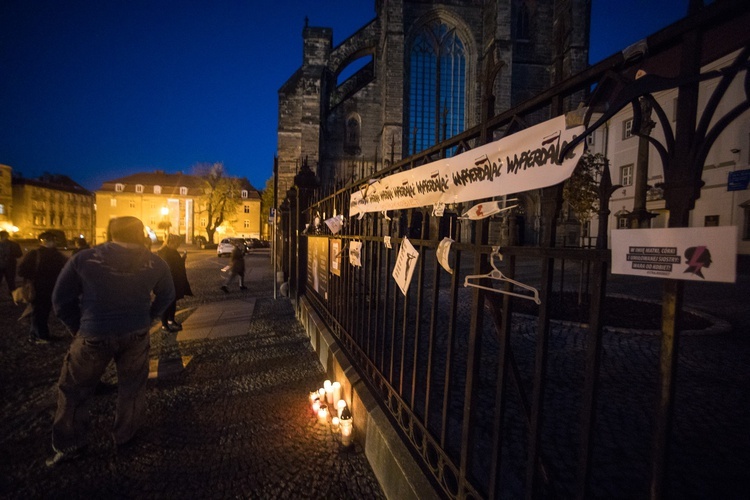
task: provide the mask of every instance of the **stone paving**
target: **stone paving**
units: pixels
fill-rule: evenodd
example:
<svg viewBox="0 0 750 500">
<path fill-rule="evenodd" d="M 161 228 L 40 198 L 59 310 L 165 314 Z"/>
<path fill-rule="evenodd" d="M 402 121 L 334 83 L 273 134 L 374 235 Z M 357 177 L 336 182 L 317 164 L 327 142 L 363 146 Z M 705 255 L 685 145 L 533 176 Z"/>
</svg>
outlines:
<svg viewBox="0 0 750 500">
<path fill-rule="evenodd" d="M 132 450 L 118 456 L 109 436 L 116 398 L 111 387 L 93 398 L 91 440 L 86 456 L 49 470 L 43 465 L 50 452 L 50 428 L 55 407 L 55 384 L 69 339 L 58 321 L 51 321 L 52 333 L 60 339 L 48 345 L 31 345 L 26 342 L 28 323 L 18 321 L 22 308 L 0 298 L 0 391 L 0 498 L 383 498 L 383 493 L 360 447 L 345 449 L 328 425 L 319 424 L 306 403 L 309 390 L 320 387 L 326 376 L 287 299 L 273 299 L 268 251 L 249 254 L 249 290 L 225 295 L 218 289 L 222 278 L 218 270 L 224 263 L 213 258 L 204 266 L 187 269 L 196 296 L 180 301 L 178 318 L 187 324 L 183 335 L 153 333 L 151 353 L 152 376 L 148 388 L 147 425 Z M 240 322 L 222 332 L 222 305 L 247 312 Z M 103 381 L 116 382 L 114 370 L 110 367 Z"/>
</svg>

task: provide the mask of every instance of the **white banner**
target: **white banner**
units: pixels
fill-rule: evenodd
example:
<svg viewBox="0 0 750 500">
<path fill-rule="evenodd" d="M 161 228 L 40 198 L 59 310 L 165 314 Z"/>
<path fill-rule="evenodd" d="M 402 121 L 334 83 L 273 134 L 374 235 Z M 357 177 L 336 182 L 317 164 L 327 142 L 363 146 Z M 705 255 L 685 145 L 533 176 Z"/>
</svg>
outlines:
<svg viewBox="0 0 750 500">
<path fill-rule="evenodd" d="M 363 185 L 360 190 L 353 192 L 350 199 L 350 216 L 371 212 L 427 206 L 442 203 L 459 203 L 526 191 L 558 184 L 570 177 L 583 151 L 583 143 L 579 144 L 560 164 L 554 163 L 563 147 L 584 131 L 583 125 L 566 129 L 564 115 L 453 157 L 440 160 Z"/>
<path fill-rule="evenodd" d="M 613 230 L 611 234 L 612 254 L 612 273 L 697 281 L 736 282 L 737 236 L 737 228 L 733 226 L 716 227 L 662 228 L 649 229 Z"/>
</svg>

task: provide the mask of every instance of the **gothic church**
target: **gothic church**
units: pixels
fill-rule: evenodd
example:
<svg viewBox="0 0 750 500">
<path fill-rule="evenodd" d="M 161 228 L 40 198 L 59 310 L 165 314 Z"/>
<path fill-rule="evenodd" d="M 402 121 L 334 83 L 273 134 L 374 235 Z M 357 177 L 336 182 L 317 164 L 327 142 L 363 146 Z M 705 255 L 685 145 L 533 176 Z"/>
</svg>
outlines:
<svg viewBox="0 0 750 500">
<path fill-rule="evenodd" d="M 303 64 L 279 89 L 278 156 L 278 183 L 279 203 L 293 184 L 294 177 L 305 160 L 317 176 L 322 188 L 328 192 L 374 173 L 480 123 L 482 119 L 508 109 L 550 87 L 554 83 L 586 68 L 588 57 L 590 0 L 375 0 L 375 19 L 335 47 L 331 28 L 305 26 L 303 30 Z M 359 69 L 345 79 L 338 77 L 353 62 Z"/>
</svg>

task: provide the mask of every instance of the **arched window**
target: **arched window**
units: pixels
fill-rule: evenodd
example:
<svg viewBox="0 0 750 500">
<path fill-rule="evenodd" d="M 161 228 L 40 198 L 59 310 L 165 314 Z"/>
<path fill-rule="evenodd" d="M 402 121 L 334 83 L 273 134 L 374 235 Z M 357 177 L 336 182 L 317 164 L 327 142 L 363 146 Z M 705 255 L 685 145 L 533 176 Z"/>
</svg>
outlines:
<svg viewBox="0 0 750 500">
<path fill-rule="evenodd" d="M 118 192 L 123 192 L 124 190 L 124 184 L 118 183 L 116 183 L 115 187 L 115 191 Z"/>
<path fill-rule="evenodd" d="M 138 193 L 143 193 L 144 187 L 144 186 L 140 184 L 136 184 L 135 188 L 135 192 Z"/>
<path fill-rule="evenodd" d="M 359 117 L 355 114 L 349 116 L 346 122 L 346 132 L 344 144 L 344 149 L 347 154 L 358 155 L 361 151 L 361 129 Z"/>
<path fill-rule="evenodd" d="M 188 188 L 186 187 L 180 187 L 179 190 L 180 195 L 182 195 L 184 196 L 188 194 Z"/>
<path fill-rule="evenodd" d="M 245 199 L 246 198 L 248 197 L 248 191 L 243 189 L 241 192 L 241 198 Z"/>
<path fill-rule="evenodd" d="M 530 16 L 529 9 L 526 3 L 524 2 L 519 5 L 516 21 L 516 39 L 521 40 L 530 40 Z"/>
<path fill-rule="evenodd" d="M 453 28 L 441 23 L 432 23 L 424 26 L 413 40 L 409 54 L 410 71 L 409 76 L 409 93 L 405 134 L 406 148 L 410 155 L 426 149 L 435 144 L 464 130 L 465 122 L 466 78 L 466 54 L 464 45 Z"/>
</svg>

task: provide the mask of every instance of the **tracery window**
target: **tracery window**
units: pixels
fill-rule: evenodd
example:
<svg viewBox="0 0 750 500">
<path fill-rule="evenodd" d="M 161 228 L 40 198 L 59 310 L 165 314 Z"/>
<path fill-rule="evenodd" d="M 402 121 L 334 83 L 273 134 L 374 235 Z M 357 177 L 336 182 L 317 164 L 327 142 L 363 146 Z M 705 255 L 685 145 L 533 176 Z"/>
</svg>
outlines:
<svg viewBox="0 0 750 500">
<path fill-rule="evenodd" d="M 346 133 L 344 147 L 345 152 L 349 154 L 356 155 L 361 152 L 361 135 L 360 122 L 357 115 L 351 115 L 346 122 Z"/>
<path fill-rule="evenodd" d="M 465 126 L 466 77 L 466 51 L 463 43 L 453 28 L 441 23 L 432 23 L 424 26 L 413 40 L 409 54 L 409 91 L 405 135 L 406 148 L 409 154 L 414 154 L 463 131 Z"/>
</svg>

